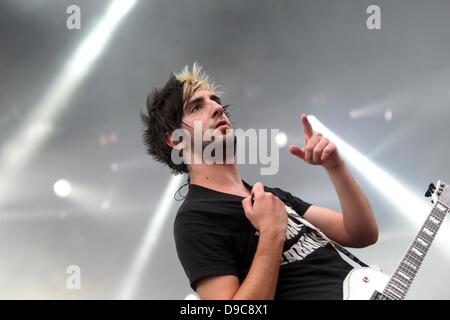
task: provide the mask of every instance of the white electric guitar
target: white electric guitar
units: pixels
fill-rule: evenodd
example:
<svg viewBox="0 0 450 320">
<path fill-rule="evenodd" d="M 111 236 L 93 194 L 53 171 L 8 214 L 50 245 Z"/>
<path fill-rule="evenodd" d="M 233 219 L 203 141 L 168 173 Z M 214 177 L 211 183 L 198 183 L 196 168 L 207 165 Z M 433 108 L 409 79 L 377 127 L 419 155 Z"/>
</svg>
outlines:
<svg viewBox="0 0 450 320">
<path fill-rule="evenodd" d="M 344 281 L 343 288 L 344 300 L 399 300 L 404 299 L 426 255 L 444 219 L 446 214 L 450 209 L 449 185 L 439 180 L 436 185 L 431 184 L 425 194 L 426 198 L 431 196 L 431 201 L 434 205 L 429 215 L 412 243 L 397 267 L 391 277 L 379 271 L 369 267 L 355 268 L 349 273 Z"/>
</svg>

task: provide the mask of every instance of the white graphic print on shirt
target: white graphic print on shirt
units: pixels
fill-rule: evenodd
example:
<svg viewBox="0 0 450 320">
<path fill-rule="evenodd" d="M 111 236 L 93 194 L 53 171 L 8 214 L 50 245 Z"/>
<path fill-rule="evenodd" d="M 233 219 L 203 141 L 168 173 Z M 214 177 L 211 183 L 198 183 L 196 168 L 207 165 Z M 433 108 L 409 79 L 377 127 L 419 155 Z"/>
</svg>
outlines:
<svg viewBox="0 0 450 320">
<path fill-rule="evenodd" d="M 301 216 L 290 207 L 286 205 L 286 210 L 289 214 L 288 221 L 288 225 L 286 231 L 286 238 L 283 250 L 281 265 L 283 265 L 302 260 L 307 256 L 319 248 L 325 246 L 328 242 L 316 231 L 306 226 L 297 219 Z"/>
</svg>

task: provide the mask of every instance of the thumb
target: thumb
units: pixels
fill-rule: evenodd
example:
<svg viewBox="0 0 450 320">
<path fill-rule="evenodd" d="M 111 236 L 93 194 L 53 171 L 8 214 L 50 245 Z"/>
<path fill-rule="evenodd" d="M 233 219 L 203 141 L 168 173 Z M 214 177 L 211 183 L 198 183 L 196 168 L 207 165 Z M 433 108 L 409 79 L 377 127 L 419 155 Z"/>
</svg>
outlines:
<svg viewBox="0 0 450 320">
<path fill-rule="evenodd" d="M 253 212 L 253 210 L 251 202 L 251 196 L 247 197 L 242 200 L 242 205 L 244 210 L 247 216 Z"/>
<path fill-rule="evenodd" d="M 302 159 L 303 161 L 305 158 L 305 153 L 303 148 L 299 148 L 298 146 L 292 145 L 289 147 L 289 151 L 294 155 Z"/>
</svg>

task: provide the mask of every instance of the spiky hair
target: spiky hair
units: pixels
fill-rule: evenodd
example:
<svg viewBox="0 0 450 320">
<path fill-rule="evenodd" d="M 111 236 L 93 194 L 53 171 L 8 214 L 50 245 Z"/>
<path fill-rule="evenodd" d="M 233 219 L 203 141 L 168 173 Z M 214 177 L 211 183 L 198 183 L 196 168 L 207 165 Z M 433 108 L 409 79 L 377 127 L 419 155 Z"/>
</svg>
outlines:
<svg viewBox="0 0 450 320">
<path fill-rule="evenodd" d="M 187 65 L 180 73 L 171 73 L 169 79 L 163 87 L 158 89 L 154 88 L 152 92 L 148 95 L 146 105 L 146 113 L 141 111 L 141 119 L 144 125 L 143 136 L 143 140 L 146 150 L 154 159 L 167 165 L 171 168 L 173 174 L 179 174 L 188 172 L 186 165 L 182 163 L 178 165 L 173 163 L 171 159 L 171 154 L 172 148 L 165 143 L 165 135 L 181 127 L 183 112 L 185 105 L 198 90 L 208 90 L 217 96 L 223 93 L 216 91 L 218 87 L 202 69 L 199 64 L 194 63 L 191 71 Z M 228 111 L 224 111 L 228 117 Z"/>
<path fill-rule="evenodd" d="M 218 87 L 202 69 L 202 66 L 194 62 L 192 69 L 192 71 L 190 71 L 188 66 L 186 65 L 183 70 L 179 73 L 175 74 L 177 80 L 183 83 L 183 101 L 185 105 L 190 99 L 197 91 L 204 90 L 208 90 L 217 95 L 222 93 L 217 91 Z"/>
</svg>

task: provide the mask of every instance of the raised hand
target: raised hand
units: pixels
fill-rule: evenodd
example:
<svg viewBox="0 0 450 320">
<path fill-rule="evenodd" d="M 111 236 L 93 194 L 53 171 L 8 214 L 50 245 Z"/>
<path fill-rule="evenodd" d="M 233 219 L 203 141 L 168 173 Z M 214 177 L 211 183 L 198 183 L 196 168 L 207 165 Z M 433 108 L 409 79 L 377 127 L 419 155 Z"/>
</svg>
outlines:
<svg viewBox="0 0 450 320">
<path fill-rule="evenodd" d="M 317 165 L 321 165 L 328 169 L 333 169 L 341 165 L 343 162 L 338 152 L 336 145 L 320 133 L 313 130 L 311 125 L 306 115 L 302 114 L 300 118 L 300 121 L 304 129 L 304 145 L 303 149 L 293 144 L 289 147 L 289 151 L 309 164 Z"/>
</svg>

